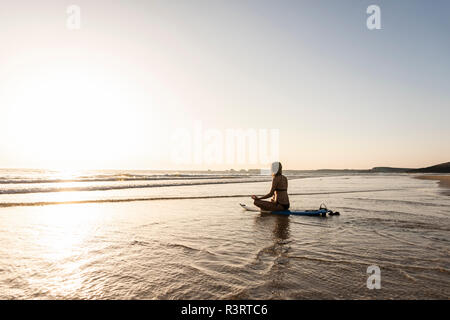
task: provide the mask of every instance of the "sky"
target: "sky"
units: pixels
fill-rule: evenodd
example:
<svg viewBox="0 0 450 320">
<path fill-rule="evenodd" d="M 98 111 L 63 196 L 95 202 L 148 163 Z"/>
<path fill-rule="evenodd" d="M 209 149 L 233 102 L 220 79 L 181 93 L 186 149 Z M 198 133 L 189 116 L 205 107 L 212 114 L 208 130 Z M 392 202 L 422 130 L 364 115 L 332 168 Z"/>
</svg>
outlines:
<svg viewBox="0 0 450 320">
<path fill-rule="evenodd" d="M 278 151 L 272 155 L 288 169 L 352 168 L 361 169 L 377 166 L 422 167 L 450 161 L 450 19 L 450 2 L 445 0 L 425 1 L 403 0 L 282 1 L 248 0 L 121 1 L 52 0 L 31 1 L 18 0 L 0 3 L 0 168 L 111 169 L 199 169 L 258 168 L 266 165 L 267 157 L 258 156 L 256 161 L 226 161 L 226 134 L 230 129 L 256 133 L 277 132 L 272 140 L 259 138 L 256 149 L 248 149 L 246 155 L 270 146 Z M 378 5 L 381 13 L 381 30 L 369 30 L 366 25 L 368 5 Z M 73 30 L 66 25 L 73 13 L 66 10 L 71 4 L 80 7 L 80 28 Z M 182 161 L 173 154 L 188 155 Z M 214 153 L 211 161 L 204 152 Z"/>
</svg>

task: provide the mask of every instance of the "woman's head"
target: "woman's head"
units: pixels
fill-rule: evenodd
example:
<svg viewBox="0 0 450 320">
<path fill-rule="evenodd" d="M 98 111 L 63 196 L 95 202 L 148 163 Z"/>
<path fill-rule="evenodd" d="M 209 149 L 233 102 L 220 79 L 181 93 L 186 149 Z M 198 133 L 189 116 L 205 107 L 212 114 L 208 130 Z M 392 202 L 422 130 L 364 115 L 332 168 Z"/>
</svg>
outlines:
<svg viewBox="0 0 450 320">
<path fill-rule="evenodd" d="M 273 176 L 281 175 L 282 173 L 282 166 L 280 162 L 273 162 L 271 166 L 271 172 Z"/>
</svg>

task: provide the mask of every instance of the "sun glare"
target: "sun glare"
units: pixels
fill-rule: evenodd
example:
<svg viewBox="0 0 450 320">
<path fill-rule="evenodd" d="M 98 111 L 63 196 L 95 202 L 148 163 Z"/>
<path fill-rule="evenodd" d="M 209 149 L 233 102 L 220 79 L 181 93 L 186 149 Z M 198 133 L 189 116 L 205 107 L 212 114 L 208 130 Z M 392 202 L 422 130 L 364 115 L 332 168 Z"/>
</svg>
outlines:
<svg viewBox="0 0 450 320">
<path fill-rule="evenodd" d="M 112 77 L 101 76 L 91 71 L 90 72 L 52 65 L 52 67 L 41 67 L 16 79 L 9 95 L 11 107 L 8 116 L 8 133 L 16 144 L 18 150 L 13 150 L 16 157 L 20 154 L 24 157 L 33 154 L 39 163 L 46 163 L 48 168 L 76 170 L 88 167 L 105 167 L 109 159 L 118 147 L 128 148 L 136 138 L 138 131 L 139 118 L 136 113 L 131 99 L 127 96 L 129 90 L 121 87 L 123 84 Z"/>
<path fill-rule="evenodd" d="M 52 206 L 47 208 L 39 217 L 39 223 L 44 227 L 35 235 L 34 244 L 42 253 L 41 257 L 46 265 L 50 265 L 58 269 L 59 276 L 48 281 L 45 285 L 50 294 L 55 296 L 76 294 L 85 280 L 82 274 L 78 270 L 87 262 L 78 258 L 85 253 L 81 249 L 88 246 L 83 244 L 88 241 L 95 241 L 95 233 L 101 213 L 97 207 L 81 205 L 66 205 L 63 209 L 59 206 Z"/>
</svg>

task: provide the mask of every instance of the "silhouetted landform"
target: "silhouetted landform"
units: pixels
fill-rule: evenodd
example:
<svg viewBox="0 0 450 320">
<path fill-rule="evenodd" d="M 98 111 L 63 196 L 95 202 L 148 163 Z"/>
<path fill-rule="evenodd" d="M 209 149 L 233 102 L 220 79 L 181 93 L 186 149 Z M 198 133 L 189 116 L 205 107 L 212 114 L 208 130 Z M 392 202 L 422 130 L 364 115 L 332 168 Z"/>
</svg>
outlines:
<svg viewBox="0 0 450 320">
<path fill-rule="evenodd" d="M 386 167 L 375 167 L 370 170 L 372 172 L 380 172 L 391 173 L 389 172 L 396 173 L 404 173 L 414 169 L 408 168 L 404 168 Z"/>
<path fill-rule="evenodd" d="M 284 170 L 284 173 L 288 175 L 303 174 L 312 173 L 335 174 L 347 174 L 382 173 L 450 173 L 450 162 L 440 164 L 423 168 L 407 168 L 385 167 L 375 167 L 371 169 L 329 169 L 307 170 Z M 260 174 L 260 169 L 238 170 L 231 169 L 224 172 L 231 173 L 235 173 Z"/>
<path fill-rule="evenodd" d="M 447 163 L 444 163 L 428 167 L 416 169 L 412 169 L 407 171 L 409 173 L 450 173 L 450 162 L 445 162 Z"/>
<path fill-rule="evenodd" d="M 368 173 L 372 171 L 369 169 L 320 169 L 316 170 L 285 170 L 284 172 L 287 174 L 291 172 L 292 172 L 314 173 L 333 174 L 336 173 L 350 173 L 348 174 L 355 173 Z"/>
</svg>

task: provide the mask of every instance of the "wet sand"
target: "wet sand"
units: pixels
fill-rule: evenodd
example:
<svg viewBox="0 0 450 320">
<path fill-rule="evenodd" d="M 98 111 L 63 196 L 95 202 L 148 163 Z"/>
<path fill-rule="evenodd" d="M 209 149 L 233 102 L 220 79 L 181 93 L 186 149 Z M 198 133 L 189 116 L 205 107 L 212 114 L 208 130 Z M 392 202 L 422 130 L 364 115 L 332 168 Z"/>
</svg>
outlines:
<svg viewBox="0 0 450 320">
<path fill-rule="evenodd" d="M 439 181 L 439 187 L 444 188 L 443 193 L 447 195 L 450 195 L 450 175 L 426 175 L 422 176 L 418 176 L 415 178 L 426 180 L 434 180 Z"/>
<path fill-rule="evenodd" d="M 279 216 L 242 211 L 238 202 L 251 204 L 248 193 L 264 194 L 270 186 L 267 182 L 146 188 L 141 191 L 149 197 L 183 195 L 192 199 L 164 199 L 143 201 L 88 203 L 8 207 L 0 208 L 0 270 L 8 270 L 0 274 L 0 299 L 446 299 L 450 297 L 450 262 L 448 252 L 450 224 L 450 198 L 443 194 L 436 183 L 403 175 L 366 175 L 293 179 L 289 181 L 292 209 L 316 208 L 324 201 L 330 209 L 341 212 L 340 216 L 326 217 Z M 372 290 L 367 287 L 368 268 L 375 265 L 381 269 L 381 290 Z M 31 195 L 17 194 L 10 201 Z M 124 197 L 130 200 L 134 187 Z M 69 196 L 61 192 L 61 200 Z M 103 192 L 101 197 L 113 198 Z"/>
</svg>

